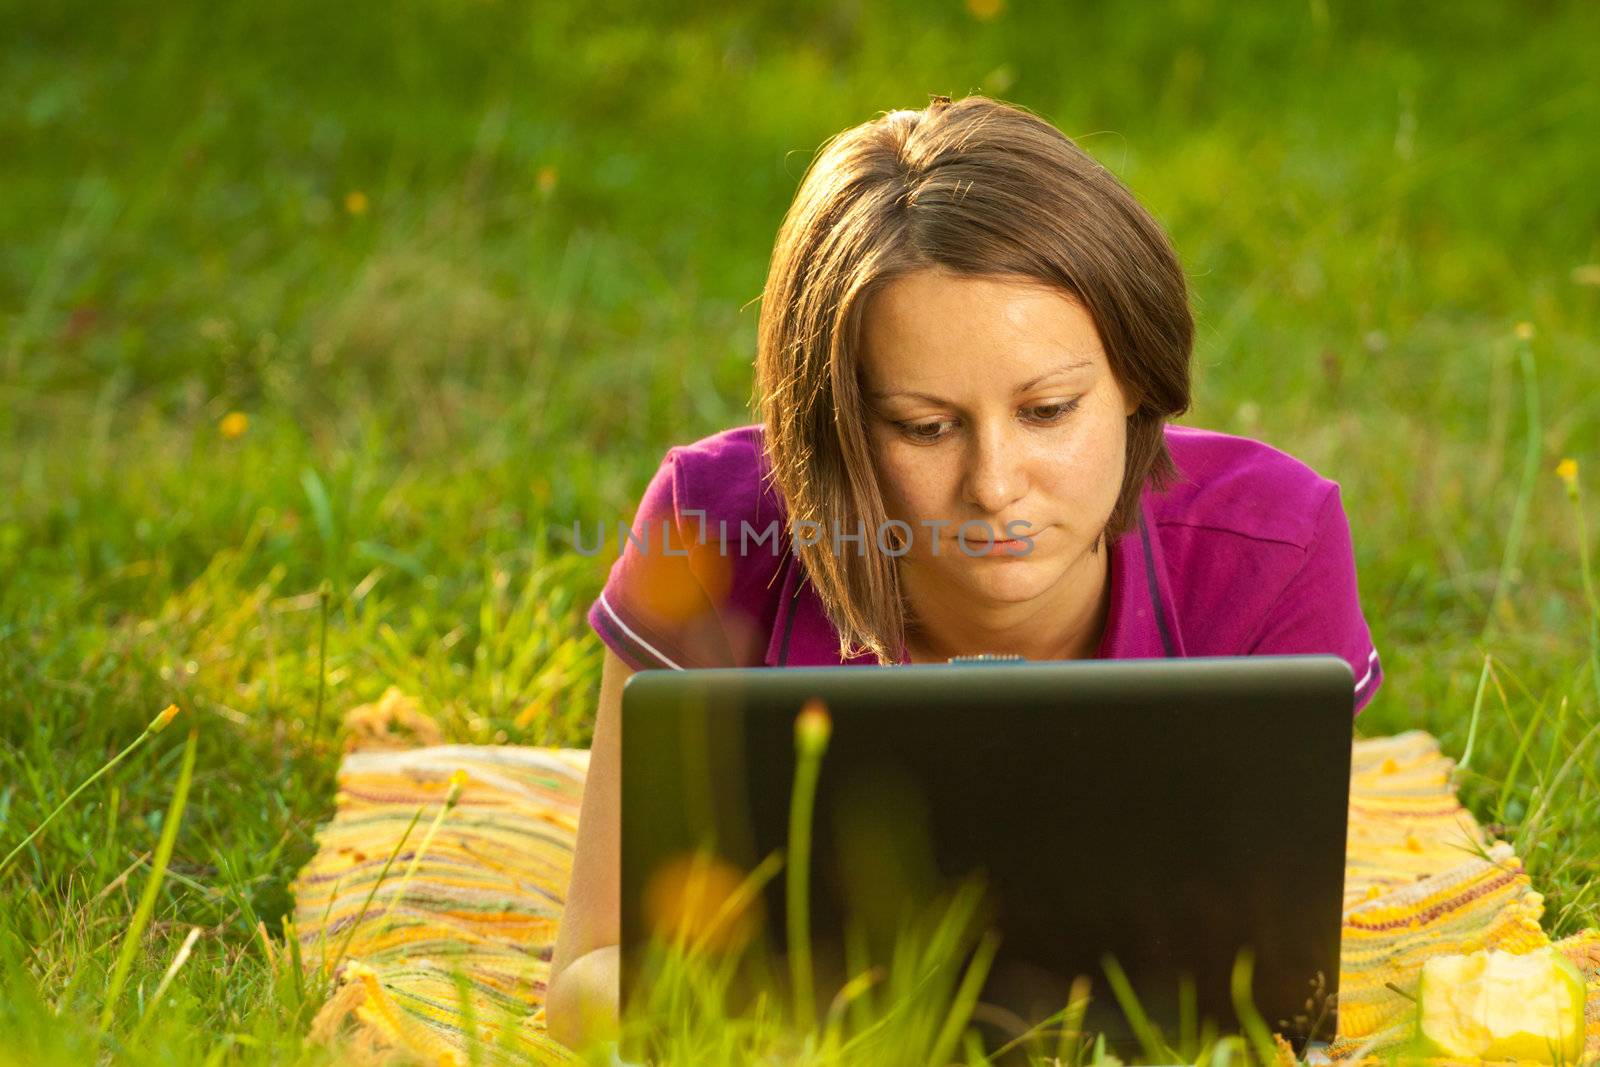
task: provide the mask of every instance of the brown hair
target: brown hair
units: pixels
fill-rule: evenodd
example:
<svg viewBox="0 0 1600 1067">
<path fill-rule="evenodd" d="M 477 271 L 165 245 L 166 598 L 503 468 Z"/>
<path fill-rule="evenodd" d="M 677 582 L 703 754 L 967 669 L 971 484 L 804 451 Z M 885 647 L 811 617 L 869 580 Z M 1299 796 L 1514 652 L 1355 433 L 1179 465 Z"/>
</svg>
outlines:
<svg viewBox="0 0 1600 1067">
<path fill-rule="evenodd" d="M 812 161 L 779 230 L 762 296 L 755 370 L 770 473 L 788 507 L 788 522 L 818 522 L 823 540 L 795 548 L 841 639 L 841 657 L 851 659 L 870 649 L 884 664 L 897 663 L 907 621 L 893 557 L 881 552 L 834 552 L 828 535 L 866 530 L 869 543 L 887 518 L 871 461 L 859 375 L 863 313 L 871 297 L 895 277 L 933 267 L 967 275 L 1010 275 L 1031 278 L 1075 296 L 1090 311 L 1117 382 L 1139 408 L 1128 419 L 1125 481 L 1104 534 L 1108 545 L 1137 524 L 1140 493 L 1147 482 L 1161 491 L 1178 475 L 1164 444 L 1163 421 L 1189 409 L 1193 326 L 1183 273 L 1162 228 L 1119 181 L 1053 125 L 1019 107 L 976 95 L 957 100 L 935 95 L 926 109 L 892 111 L 831 137 Z"/>
</svg>

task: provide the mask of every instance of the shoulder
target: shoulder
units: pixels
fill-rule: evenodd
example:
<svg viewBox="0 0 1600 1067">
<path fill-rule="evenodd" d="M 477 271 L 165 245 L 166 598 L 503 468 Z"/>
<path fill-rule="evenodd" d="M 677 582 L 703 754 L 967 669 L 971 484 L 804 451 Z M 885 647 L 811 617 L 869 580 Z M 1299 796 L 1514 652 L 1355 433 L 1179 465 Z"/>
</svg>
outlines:
<svg viewBox="0 0 1600 1067">
<path fill-rule="evenodd" d="M 694 516 L 684 514 L 690 511 L 703 513 L 714 534 L 718 520 L 766 524 L 780 519 L 784 511 L 780 495 L 769 483 L 770 467 L 766 459 L 764 429 L 759 423 L 725 429 L 686 444 L 676 445 L 668 449 L 662 465 L 670 468 L 679 518 L 693 522 Z"/>
<path fill-rule="evenodd" d="M 1305 549 L 1330 517 L 1326 512 L 1339 486 L 1299 459 L 1262 441 L 1200 428 L 1170 425 L 1165 427 L 1166 445 L 1180 476 L 1163 492 L 1146 494 L 1151 521 L 1158 528 L 1184 528 Z"/>
<path fill-rule="evenodd" d="M 777 612 L 788 543 L 784 533 L 787 510 L 778 487 L 771 483 L 763 426 L 759 424 L 733 427 L 669 449 L 662 470 L 670 468 L 677 523 L 685 542 L 698 542 L 693 554 L 734 648 L 735 662 L 759 663 Z"/>
<path fill-rule="evenodd" d="M 1168 427 L 1167 444 L 1180 477 L 1163 492 L 1147 491 L 1145 499 L 1160 580 L 1171 602 L 1187 655 L 1244 655 L 1264 651 L 1339 651 L 1347 656 L 1358 679 L 1366 669 L 1372 643 L 1360 611 L 1350 526 L 1341 503 L 1339 485 L 1296 458 L 1261 441 L 1190 427 Z"/>
<path fill-rule="evenodd" d="M 776 612 L 782 554 L 778 501 L 774 491 L 766 488 L 763 437 L 760 426 L 740 426 L 668 448 L 643 494 L 626 533 L 618 528 L 618 553 L 602 590 L 590 608 L 589 623 L 631 668 L 754 665 L 761 663 Z"/>
<path fill-rule="evenodd" d="M 1362 610 L 1350 524 L 1341 502 L 1340 485 L 1294 457 L 1261 441 L 1189 427 L 1168 427 L 1167 444 L 1181 478 L 1165 493 L 1147 495 L 1151 520 L 1158 528 L 1153 543 L 1186 656 L 1336 654 L 1352 668 L 1355 713 L 1359 713 L 1382 682 L 1381 664 Z"/>
<path fill-rule="evenodd" d="M 692 442 L 674 445 L 668 449 L 666 454 L 685 466 L 702 472 L 717 471 L 736 474 L 752 470 L 761 459 L 764 449 L 764 429 L 759 423 L 722 429 Z"/>
</svg>

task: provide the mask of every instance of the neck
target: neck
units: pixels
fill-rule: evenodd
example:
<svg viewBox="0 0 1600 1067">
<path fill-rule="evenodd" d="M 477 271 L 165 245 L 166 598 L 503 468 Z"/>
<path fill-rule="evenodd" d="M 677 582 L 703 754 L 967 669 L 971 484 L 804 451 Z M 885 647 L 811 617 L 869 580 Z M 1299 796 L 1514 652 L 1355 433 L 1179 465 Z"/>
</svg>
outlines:
<svg viewBox="0 0 1600 1067">
<path fill-rule="evenodd" d="M 901 572 L 910 612 L 906 647 L 912 663 L 945 663 L 951 656 L 982 653 L 1019 654 L 1029 660 L 1089 659 L 1096 655 L 1105 629 L 1110 607 L 1110 548 L 1103 543 L 1098 554 L 1085 554 L 1049 589 L 1022 603 L 975 603 L 959 590 L 922 588 L 914 567 Z"/>
</svg>

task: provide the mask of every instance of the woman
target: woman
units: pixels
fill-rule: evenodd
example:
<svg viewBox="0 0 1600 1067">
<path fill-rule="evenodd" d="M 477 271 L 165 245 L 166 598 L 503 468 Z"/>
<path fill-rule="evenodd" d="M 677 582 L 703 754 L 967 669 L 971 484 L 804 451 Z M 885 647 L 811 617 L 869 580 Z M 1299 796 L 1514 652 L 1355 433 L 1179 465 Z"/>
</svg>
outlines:
<svg viewBox="0 0 1600 1067">
<path fill-rule="evenodd" d="M 1122 185 L 1056 129 L 1028 112 L 981 97 L 935 98 L 925 110 L 892 112 L 832 138 L 809 169 L 777 239 L 761 311 L 756 372 L 761 421 L 670 450 L 642 498 L 629 538 L 588 618 L 608 647 L 570 890 L 553 963 L 546 1011 L 553 1036 L 575 1046 L 615 1026 L 618 954 L 618 714 L 622 682 L 638 668 L 938 663 L 953 655 L 1000 651 L 1039 660 L 1334 652 L 1351 664 L 1357 714 L 1381 684 L 1381 670 L 1359 602 L 1353 551 L 1337 484 L 1265 443 L 1166 423 L 1189 408 L 1193 324 L 1181 269 L 1161 228 Z"/>
</svg>

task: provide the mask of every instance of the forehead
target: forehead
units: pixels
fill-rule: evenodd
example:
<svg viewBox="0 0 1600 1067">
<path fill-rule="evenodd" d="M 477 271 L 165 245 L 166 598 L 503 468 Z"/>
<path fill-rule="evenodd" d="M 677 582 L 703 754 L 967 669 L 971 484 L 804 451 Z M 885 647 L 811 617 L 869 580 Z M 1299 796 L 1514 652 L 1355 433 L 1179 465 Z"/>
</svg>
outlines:
<svg viewBox="0 0 1600 1067">
<path fill-rule="evenodd" d="M 896 278 L 874 294 L 864 311 L 862 371 L 872 381 L 911 374 L 947 372 L 965 366 L 977 371 L 1000 364 L 1016 368 L 1062 362 L 1064 357 L 1103 366 L 1105 357 L 1094 321 L 1086 307 L 1073 294 L 1030 278 L 1011 276 L 969 276 L 927 269 Z"/>
</svg>

